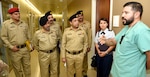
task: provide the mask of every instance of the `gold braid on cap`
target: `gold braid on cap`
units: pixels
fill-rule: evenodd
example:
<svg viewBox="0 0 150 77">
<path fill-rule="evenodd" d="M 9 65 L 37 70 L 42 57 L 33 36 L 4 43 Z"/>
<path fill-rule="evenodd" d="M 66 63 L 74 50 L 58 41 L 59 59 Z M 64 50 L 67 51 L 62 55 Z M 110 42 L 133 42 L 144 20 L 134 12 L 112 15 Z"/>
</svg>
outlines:
<svg viewBox="0 0 150 77">
<path fill-rule="evenodd" d="M 83 12 L 79 12 L 82 14 L 83 16 Z"/>
<path fill-rule="evenodd" d="M 79 17 L 79 15 L 76 15 L 76 17 Z"/>
</svg>

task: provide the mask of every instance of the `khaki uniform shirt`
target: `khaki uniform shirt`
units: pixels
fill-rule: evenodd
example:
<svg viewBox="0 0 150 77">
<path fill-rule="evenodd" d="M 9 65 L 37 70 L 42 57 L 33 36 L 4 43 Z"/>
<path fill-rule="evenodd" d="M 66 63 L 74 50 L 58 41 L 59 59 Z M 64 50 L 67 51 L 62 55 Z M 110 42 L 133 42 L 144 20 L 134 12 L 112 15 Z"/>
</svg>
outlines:
<svg viewBox="0 0 150 77">
<path fill-rule="evenodd" d="M 1 38 L 5 44 L 5 46 L 11 49 L 15 46 L 13 45 L 21 45 L 25 44 L 25 41 L 31 39 L 29 38 L 29 34 L 28 25 L 26 23 L 21 20 L 20 20 L 18 24 L 15 24 L 12 19 L 8 20 L 7 20 L 3 23 L 1 31 Z"/>
<path fill-rule="evenodd" d="M 74 30 L 71 26 L 70 28 L 66 28 L 63 35 L 62 40 L 62 45 L 61 50 L 62 54 L 62 58 L 65 58 L 65 55 L 66 51 L 73 52 L 78 51 L 76 52 L 83 50 L 83 53 L 86 53 L 87 49 L 87 36 L 84 30 L 80 28 L 79 28 L 76 30 Z"/>
<path fill-rule="evenodd" d="M 56 32 L 58 38 L 58 42 L 59 40 L 61 43 L 62 34 L 62 30 L 61 32 L 60 25 L 56 22 L 54 22 L 54 23 L 50 25 L 50 29 Z"/>
<path fill-rule="evenodd" d="M 44 32 L 43 29 L 39 29 L 41 30 L 36 31 L 34 35 L 33 42 L 33 44 L 36 50 L 41 51 L 48 51 L 54 49 L 57 45 L 57 39 L 58 41 L 56 34 L 56 32 L 51 30 L 48 32 Z"/>
<path fill-rule="evenodd" d="M 91 26 L 89 22 L 85 20 L 81 23 L 79 23 L 79 27 L 80 27 L 84 30 L 85 30 L 86 33 L 88 38 L 88 47 L 91 48 L 92 40 L 92 35 Z"/>
</svg>

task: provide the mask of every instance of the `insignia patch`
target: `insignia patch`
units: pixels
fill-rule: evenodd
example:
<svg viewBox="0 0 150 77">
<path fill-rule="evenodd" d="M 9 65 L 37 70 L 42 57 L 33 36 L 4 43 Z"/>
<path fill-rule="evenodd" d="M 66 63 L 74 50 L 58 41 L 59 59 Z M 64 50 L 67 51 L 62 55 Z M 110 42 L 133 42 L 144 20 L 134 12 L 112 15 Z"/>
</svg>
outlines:
<svg viewBox="0 0 150 77">
<path fill-rule="evenodd" d="M 15 26 L 10 26 L 10 28 L 15 28 Z"/>
<path fill-rule="evenodd" d="M 67 35 L 72 35 L 72 33 L 68 33 Z"/>
</svg>

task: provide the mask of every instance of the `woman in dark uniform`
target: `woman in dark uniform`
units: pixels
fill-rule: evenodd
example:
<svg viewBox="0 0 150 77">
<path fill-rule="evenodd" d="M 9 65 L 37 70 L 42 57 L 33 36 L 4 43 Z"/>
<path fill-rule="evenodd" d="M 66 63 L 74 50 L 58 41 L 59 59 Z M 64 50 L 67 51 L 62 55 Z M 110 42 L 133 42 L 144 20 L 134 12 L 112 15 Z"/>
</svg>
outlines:
<svg viewBox="0 0 150 77">
<path fill-rule="evenodd" d="M 105 37 L 107 39 L 114 38 L 115 36 L 114 32 L 108 29 L 108 20 L 105 18 L 101 18 L 99 21 L 100 32 L 99 30 L 97 33 L 95 39 L 95 44 L 97 52 L 96 54 L 97 66 L 97 77 L 109 77 L 111 67 L 113 59 L 113 55 L 112 52 L 113 54 L 112 50 L 114 49 L 114 46 L 110 46 L 104 45 L 106 44 L 101 45 L 99 40 L 100 40 L 101 37 Z"/>
</svg>

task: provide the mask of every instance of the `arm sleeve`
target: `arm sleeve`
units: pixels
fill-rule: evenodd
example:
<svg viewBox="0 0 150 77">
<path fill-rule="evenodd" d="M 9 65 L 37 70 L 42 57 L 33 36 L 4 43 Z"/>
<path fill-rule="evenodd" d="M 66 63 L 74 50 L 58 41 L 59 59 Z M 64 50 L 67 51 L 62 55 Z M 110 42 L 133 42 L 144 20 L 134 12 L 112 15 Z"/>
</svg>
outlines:
<svg viewBox="0 0 150 77">
<path fill-rule="evenodd" d="M 115 34 L 113 30 L 111 33 L 111 38 L 115 38 Z"/>
<path fill-rule="evenodd" d="M 39 43 L 38 38 L 36 32 L 33 37 L 33 46 L 38 52 L 39 50 Z"/>
<path fill-rule="evenodd" d="M 95 38 L 94 42 L 97 43 L 98 43 L 98 33 L 100 32 L 97 32 Z"/>
<path fill-rule="evenodd" d="M 88 36 L 88 47 L 90 47 L 91 49 L 92 39 L 92 31 L 89 23 L 88 29 L 88 33 L 87 38 Z"/>
<path fill-rule="evenodd" d="M 146 31 L 141 31 L 139 35 L 138 34 L 137 38 L 136 42 L 137 40 L 137 45 L 139 49 L 143 52 L 150 51 L 150 46 L 149 48 L 150 44 L 150 30 L 144 30 Z"/>
<path fill-rule="evenodd" d="M 8 30 L 6 25 L 4 24 L 2 25 L 1 34 L 1 38 L 4 43 L 5 46 L 11 49 L 14 47 L 9 41 L 8 38 Z"/>
<path fill-rule="evenodd" d="M 84 31 L 84 37 L 85 35 L 84 40 L 84 44 L 83 53 L 86 53 L 87 51 L 88 43 L 87 39 L 88 40 L 86 33 Z"/>
<path fill-rule="evenodd" d="M 66 31 L 64 31 L 64 33 L 62 37 L 61 50 L 62 59 L 63 58 L 65 58 L 66 48 L 65 49 L 66 46 L 66 42 L 67 44 L 66 39 L 67 41 L 66 35 Z"/>
<path fill-rule="evenodd" d="M 31 33 L 29 29 L 29 27 L 26 23 L 27 27 L 26 26 L 27 30 L 26 28 L 27 32 L 27 39 L 30 41 L 32 41 L 31 37 Z"/>
<path fill-rule="evenodd" d="M 59 25 L 58 26 L 58 38 L 61 43 L 62 36 L 62 32 Z"/>
</svg>

